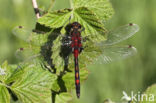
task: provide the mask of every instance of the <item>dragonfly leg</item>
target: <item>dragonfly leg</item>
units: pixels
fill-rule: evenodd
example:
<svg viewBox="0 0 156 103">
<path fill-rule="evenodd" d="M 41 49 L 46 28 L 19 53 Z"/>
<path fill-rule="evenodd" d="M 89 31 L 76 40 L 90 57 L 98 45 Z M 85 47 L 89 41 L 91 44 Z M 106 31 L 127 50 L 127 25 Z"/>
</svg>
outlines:
<svg viewBox="0 0 156 103">
<path fill-rule="evenodd" d="M 74 53 L 74 48 L 72 48 L 72 53 Z"/>
<path fill-rule="evenodd" d="M 81 37 L 81 42 L 85 42 L 89 40 L 88 36 L 84 37 Z"/>
<path fill-rule="evenodd" d="M 82 27 L 81 32 L 85 31 L 85 27 Z"/>
<path fill-rule="evenodd" d="M 81 47 L 79 49 L 79 53 L 81 53 L 84 49 L 85 48 Z"/>
</svg>

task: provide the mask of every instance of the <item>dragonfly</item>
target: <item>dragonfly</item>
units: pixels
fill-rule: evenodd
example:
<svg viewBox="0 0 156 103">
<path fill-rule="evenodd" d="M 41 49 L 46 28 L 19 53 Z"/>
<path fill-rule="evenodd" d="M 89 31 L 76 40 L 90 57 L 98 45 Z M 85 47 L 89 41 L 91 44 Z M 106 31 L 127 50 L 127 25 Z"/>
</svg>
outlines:
<svg viewBox="0 0 156 103">
<path fill-rule="evenodd" d="M 74 59 L 75 75 L 75 82 L 76 92 L 77 98 L 80 98 L 80 79 L 79 68 L 79 64 L 83 64 L 94 63 L 94 61 L 97 65 L 98 63 L 102 64 L 107 63 L 114 61 L 121 60 L 119 59 L 124 59 L 133 55 L 137 52 L 136 48 L 131 45 L 121 46 L 116 46 L 118 43 L 127 39 L 139 31 L 139 26 L 136 24 L 131 23 L 120 27 L 111 31 L 109 31 L 107 38 L 107 40 L 103 41 L 102 41 L 99 43 L 90 41 L 88 38 L 89 37 L 84 37 L 80 34 L 83 32 L 81 24 L 77 22 L 72 22 L 71 25 L 69 35 L 63 36 L 62 46 L 65 47 L 67 47 L 69 49 L 69 53 L 68 52 L 65 58 L 69 58 L 69 54 L 74 54 L 73 55 Z M 32 30 L 26 30 L 21 26 L 17 27 L 16 26 L 13 30 L 14 35 L 30 43 L 32 42 L 32 38 L 34 38 L 37 36 L 33 37 L 32 37 L 29 35 L 26 34 L 31 34 Z M 16 56 L 18 57 L 21 52 L 27 51 L 27 49 L 21 48 L 16 51 Z M 34 53 L 27 52 L 33 56 L 25 56 L 30 58 L 29 59 L 29 60 L 35 57 L 39 56 L 39 54 L 33 55 Z M 38 45 L 42 44 L 43 41 L 39 42 L 36 42 L 36 45 Z M 45 35 L 43 35 L 39 38 L 44 37 L 42 38 L 47 38 L 47 36 Z M 52 46 L 48 44 L 47 43 L 47 48 Z M 73 63 L 73 61 L 74 60 L 69 60 L 72 61 L 72 62 L 68 62 L 68 64 Z M 57 35 L 61 35 L 62 34 L 56 33 Z M 32 52 L 34 50 L 28 50 Z M 85 58 L 85 60 L 82 59 Z M 21 35 L 23 34 L 24 36 Z M 64 52 L 66 51 L 61 51 Z"/>
</svg>

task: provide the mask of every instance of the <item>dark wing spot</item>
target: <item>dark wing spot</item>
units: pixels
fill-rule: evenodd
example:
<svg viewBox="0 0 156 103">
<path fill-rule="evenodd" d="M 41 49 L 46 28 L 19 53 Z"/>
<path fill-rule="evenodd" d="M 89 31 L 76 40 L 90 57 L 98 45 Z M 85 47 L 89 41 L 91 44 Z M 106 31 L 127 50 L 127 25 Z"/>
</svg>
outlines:
<svg viewBox="0 0 156 103">
<path fill-rule="evenodd" d="M 23 51 L 24 49 L 25 48 L 20 48 L 20 51 Z"/>
<path fill-rule="evenodd" d="M 132 45 L 129 45 L 128 48 L 132 48 Z"/>
<path fill-rule="evenodd" d="M 23 28 L 23 26 L 18 26 L 18 28 Z"/>
<path fill-rule="evenodd" d="M 133 26 L 133 23 L 129 23 L 129 26 Z"/>
</svg>

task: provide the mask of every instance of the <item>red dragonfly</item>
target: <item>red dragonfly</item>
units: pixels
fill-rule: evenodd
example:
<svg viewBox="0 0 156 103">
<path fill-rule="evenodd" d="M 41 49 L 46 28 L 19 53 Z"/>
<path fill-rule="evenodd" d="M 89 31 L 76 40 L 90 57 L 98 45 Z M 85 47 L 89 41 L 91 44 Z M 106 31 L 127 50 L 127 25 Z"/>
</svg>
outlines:
<svg viewBox="0 0 156 103">
<path fill-rule="evenodd" d="M 65 39 L 62 44 L 64 46 L 68 46 L 74 56 L 75 70 L 75 79 L 76 93 L 78 98 L 80 98 L 80 80 L 79 67 L 79 63 L 82 64 L 87 64 L 85 60 L 88 59 L 88 61 L 92 61 L 98 63 L 105 63 L 121 59 L 122 58 L 126 58 L 136 53 L 136 49 L 132 46 L 131 45 L 125 46 L 114 46 L 114 44 L 116 44 L 130 37 L 134 34 L 139 30 L 139 27 L 135 24 L 130 24 L 123 26 L 122 26 L 117 29 L 110 31 L 107 37 L 107 40 L 100 43 L 92 43 L 94 42 L 89 43 L 85 43 L 82 38 L 86 39 L 87 42 L 88 38 L 87 37 L 83 37 L 81 34 L 82 31 L 81 24 L 77 22 L 73 22 L 71 25 L 70 31 L 68 36 L 64 37 Z M 29 31 L 24 29 L 23 27 L 16 27 L 13 31 L 13 32 L 17 37 L 21 38 L 27 42 L 32 43 L 36 43 L 39 47 L 41 43 L 42 45 L 44 41 L 37 39 L 37 42 L 31 41 L 32 40 L 32 36 L 27 35 L 27 34 L 31 34 L 32 31 L 30 29 Z M 94 52 L 99 53 L 99 56 L 94 58 L 90 57 L 90 55 L 92 53 L 94 57 Z M 38 54 L 32 53 L 33 56 L 31 56 L 30 57 L 29 60 L 35 57 L 40 56 L 40 54 Z M 19 56 L 19 54 L 25 50 L 27 49 L 22 49 L 17 50 L 16 54 Z M 45 34 L 45 37 L 43 34 L 42 38 L 47 38 Z M 79 61 L 78 62 L 79 55 L 81 60 Z M 81 57 L 84 57 L 85 59 L 84 61 Z M 68 55 L 65 57 L 67 58 L 70 56 Z M 83 49 L 83 47 L 82 44 L 85 45 Z M 33 49 L 28 51 L 32 51 L 33 53 Z M 69 63 L 71 62 L 72 64 L 72 61 L 69 61 Z M 25 56 L 28 58 L 29 56 Z M 34 37 L 35 39 L 36 37 L 36 36 Z"/>
<path fill-rule="evenodd" d="M 72 25 L 70 33 L 71 38 L 71 42 L 70 47 L 71 45 L 73 56 L 74 54 L 75 69 L 75 78 L 76 92 L 78 99 L 80 96 L 80 80 L 79 71 L 78 56 L 80 52 L 81 52 L 83 48 L 82 49 L 81 36 L 81 25 L 77 22 L 75 22 L 70 25 Z"/>
</svg>

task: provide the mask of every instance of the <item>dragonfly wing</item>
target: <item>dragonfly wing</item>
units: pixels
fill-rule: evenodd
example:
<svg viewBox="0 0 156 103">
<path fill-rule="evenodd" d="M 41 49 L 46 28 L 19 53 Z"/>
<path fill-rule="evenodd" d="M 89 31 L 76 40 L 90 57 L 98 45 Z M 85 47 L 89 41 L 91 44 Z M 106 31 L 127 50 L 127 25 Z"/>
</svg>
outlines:
<svg viewBox="0 0 156 103">
<path fill-rule="evenodd" d="M 21 61 L 25 62 L 26 61 L 30 61 L 40 56 L 39 50 L 40 51 L 39 49 L 41 48 L 33 48 L 33 49 L 29 47 L 26 48 L 20 48 L 16 50 L 15 54 L 16 58 L 20 60 Z"/>
<path fill-rule="evenodd" d="M 129 24 L 122 26 L 114 30 L 110 31 L 107 37 L 107 39 L 104 43 L 103 45 L 112 45 L 120 42 L 127 39 L 133 35 L 138 31 L 139 31 L 139 26 L 136 24 Z"/>
<path fill-rule="evenodd" d="M 25 40 L 23 41 L 29 42 L 29 38 L 32 32 L 32 30 L 30 29 L 28 29 L 22 26 L 19 26 L 15 27 L 12 31 L 14 35 L 20 39 Z"/>
<path fill-rule="evenodd" d="M 132 56 L 137 53 L 137 52 L 136 48 L 130 45 L 126 46 L 120 47 L 109 47 L 103 48 L 103 52 L 102 53 L 97 59 L 97 63 L 108 63 L 114 61 L 121 60 L 119 59 L 124 59 L 128 57 Z"/>
<path fill-rule="evenodd" d="M 113 46 L 98 48 L 98 46 L 97 46 L 95 51 L 92 51 L 92 52 L 86 50 L 85 53 L 86 57 L 88 57 L 91 62 L 96 64 L 100 64 L 109 63 L 113 61 L 118 61 L 116 60 L 124 59 L 128 57 L 132 56 L 137 53 L 137 52 L 136 48 L 130 45 L 126 46 Z M 93 57 L 93 56 L 88 56 L 92 54 L 91 53 L 94 55 L 96 54 L 97 55 Z"/>
<path fill-rule="evenodd" d="M 52 31 L 46 32 L 37 30 L 33 29 L 34 30 L 26 28 L 23 26 L 18 26 L 13 29 L 13 34 L 17 37 L 32 45 L 38 46 L 42 46 L 43 45 L 47 42 L 52 42 L 57 36 L 61 35 L 61 33 L 56 31 L 50 30 Z"/>
</svg>

